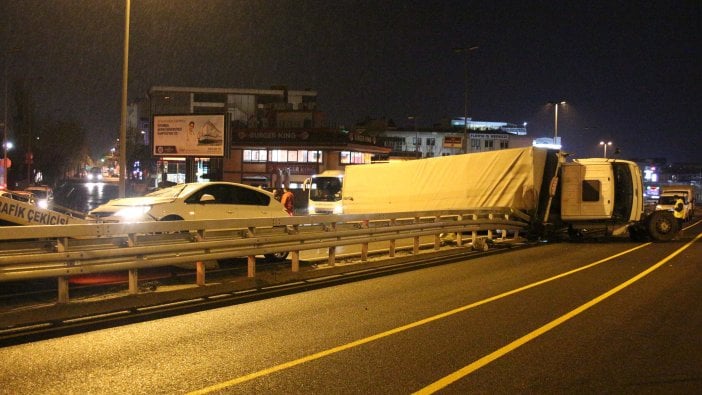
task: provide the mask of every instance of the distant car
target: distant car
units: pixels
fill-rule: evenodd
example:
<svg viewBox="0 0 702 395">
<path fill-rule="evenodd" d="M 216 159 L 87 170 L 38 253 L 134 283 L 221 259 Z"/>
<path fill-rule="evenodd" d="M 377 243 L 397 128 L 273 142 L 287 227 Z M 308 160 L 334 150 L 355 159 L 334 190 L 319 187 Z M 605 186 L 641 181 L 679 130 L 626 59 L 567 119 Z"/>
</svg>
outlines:
<svg viewBox="0 0 702 395">
<path fill-rule="evenodd" d="M 86 174 L 86 178 L 90 181 L 101 181 L 103 178 L 102 169 L 98 167 L 94 167 Z"/>
<path fill-rule="evenodd" d="M 223 182 L 204 182 L 179 184 L 152 192 L 142 197 L 114 199 L 92 210 L 90 214 L 106 221 L 129 222 L 183 220 L 225 219 L 232 218 L 265 218 L 288 217 L 281 203 L 273 198 L 273 194 L 264 190 L 242 184 Z"/>
<path fill-rule="evenodd" d="M 0 191 L 0 196 L 27 203 L 31 204 L 36 206 L 38 202 L 34 194 L 30 192 L 26 191 L 9 191 Z"/>
<path fill-rule="evenodd" d="M 677 195 L 670 193 L 665 193 L 660 196 L 656 206 L 656 210 L 660 210 L 673 211 L 674 209 Z M 687 199 L 687 195 L 682 195 L 682 194 L 678 197 L 683 200 L 683 217 L 684 221 L 688 221 L 692 219 L 694 211 L 694 208 L 691 202 Z"/>
<path fill-rule="evenodd" d="M 42 208 L 48 208 L 50 204 L 53 200 L 53 191 L 51 187 L 45 186 L 32 186 L 25 188 L 25 192 L 30 192 L 35 196 L 37 205 Z"/>
</svg>

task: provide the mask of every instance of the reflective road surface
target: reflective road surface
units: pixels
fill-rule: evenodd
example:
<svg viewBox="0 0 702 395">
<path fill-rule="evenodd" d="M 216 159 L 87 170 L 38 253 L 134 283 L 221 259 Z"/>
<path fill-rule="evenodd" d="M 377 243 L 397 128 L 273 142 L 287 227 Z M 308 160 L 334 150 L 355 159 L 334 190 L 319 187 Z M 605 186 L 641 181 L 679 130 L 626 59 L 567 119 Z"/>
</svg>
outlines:
<svg viewBox="0 0 702 395">
<path fill-rule="evenodd" d="M 702 224 L 687 229 L 682 240 L 668 243 L 640 243 L 628 242 L 551 244 L 244 304 L 14 346 L 0 348 L 0 393 L 158 393 L 163 394 L 186 393 L 391 393 L 561 393 L 699 393 L 702 389 L 702 308 Z"/>
</svg>

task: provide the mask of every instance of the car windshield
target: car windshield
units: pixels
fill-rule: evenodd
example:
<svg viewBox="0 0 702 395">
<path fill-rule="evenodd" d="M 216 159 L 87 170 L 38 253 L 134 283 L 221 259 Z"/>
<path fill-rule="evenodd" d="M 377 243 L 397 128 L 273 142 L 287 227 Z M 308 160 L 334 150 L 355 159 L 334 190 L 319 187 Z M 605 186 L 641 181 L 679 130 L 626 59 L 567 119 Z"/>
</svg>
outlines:
<svg viewBox="0 0 702 395">
<path fill-rule="evenodd" d="M 674 205 L 676 200 L 676 198 L 672 196 L 661 196 L 659 199 L 659 200 L 658 204 L 663 205 Z"/>
<path fill-rule="evenodd" d="M 39 189 L 27 189 L 27 191 L 32 193 L 36 198 L 41 199 L 46 199 L 48 194 L 48 192 L 47 190 Z"/>
<path fill-rule="evenodd" d="M 187 196 L 202 186 L 196 183 L 192 183 L 190 184 L 179 184 L 169 187 L 157 190 L 145 195 L 151 197 L 158 197 L 175 198 Z"/>
<path fill-rule="evenodd" d="M 173 186 L 157 190 L 149 193 L 144 196 L 153 197 L 170 197 L 174 198 L 179 196 L 184 189 L 189 185 L 187 184 L 179 184 Z"/>
</svg>

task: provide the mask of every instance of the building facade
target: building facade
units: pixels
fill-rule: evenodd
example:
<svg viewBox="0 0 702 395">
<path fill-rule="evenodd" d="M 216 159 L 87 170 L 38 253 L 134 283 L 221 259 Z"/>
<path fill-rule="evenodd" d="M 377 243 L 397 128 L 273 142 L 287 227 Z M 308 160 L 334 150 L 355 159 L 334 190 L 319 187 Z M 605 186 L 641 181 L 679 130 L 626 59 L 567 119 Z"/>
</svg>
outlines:
<svg viewBox="0 0 702 395">
<path fill-rule="evenodd" d="M 389 153 L 389 148 L 377 144 L 376 138 L 342 130 L 327 122 L 324 113 L 317 109 L 317 92 L 309 90 L 289 90 L 283 86 L 264 90 L 258 89 L 194 88 L 189 87 L 153 87 L 149 90 L 150 116 L 197 114 L 223 114 L 225 118 L 226 148 L 223 157 L 182 157 L 175 155 L 158 155 L 156 182 L 181 182 L 219 180 L 244 183 L 269 188 L 279 188 L 286 185 L 296 189 L 311 175 L 327 170 L 342 170 L 347 164 L 370 163 L 374 155 Z"/>
<path fill-rule="evenodd" d="M 533 141 L 526 136 L 526 128 L 503 122 L 485 122 L 468 120 L 468 126 L 466 130 L 462 117 L 449 122 L 440 123 L 431 128 L 399 128 L 390 127 L 380 133 L 382 144 L 391 149 L 388 159 L 410 159 L 461 154 L 465 152 L 470 153 L 531 146 Z"/>
</svg>

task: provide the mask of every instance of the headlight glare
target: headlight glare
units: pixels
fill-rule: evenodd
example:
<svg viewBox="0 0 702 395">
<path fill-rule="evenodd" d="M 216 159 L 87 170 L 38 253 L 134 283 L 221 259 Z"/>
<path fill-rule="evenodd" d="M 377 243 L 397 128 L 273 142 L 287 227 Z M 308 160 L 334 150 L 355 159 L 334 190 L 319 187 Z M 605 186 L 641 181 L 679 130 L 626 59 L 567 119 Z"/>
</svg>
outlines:
<svg viewBox="0 0 702 395">
<path fill-rule="evenodd" d="M 150 210 L 152 206 L 131 206 L 129 207 L 125 207 L 121 209 L 114 214 L 115 216 L 123 218 L 125 220 L 136 220 L 140 218 Z"/>
</svg>

